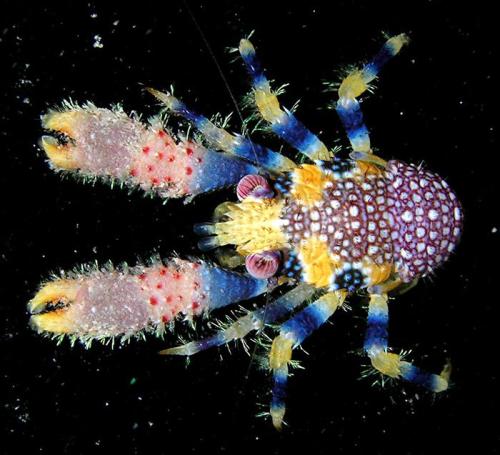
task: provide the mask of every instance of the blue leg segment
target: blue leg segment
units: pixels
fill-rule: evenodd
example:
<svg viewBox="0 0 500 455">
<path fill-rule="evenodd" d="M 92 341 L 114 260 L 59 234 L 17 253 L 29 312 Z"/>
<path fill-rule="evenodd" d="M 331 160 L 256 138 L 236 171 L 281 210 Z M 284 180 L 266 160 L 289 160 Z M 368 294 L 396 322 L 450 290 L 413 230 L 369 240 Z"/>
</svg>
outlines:
<svg viewBox="0 0 500 455">
<path fill-rule="evenodd" d="M 364 122 L 363 116 L 359 102 L 353 98 L 340 98 L 337 104 L 336 110 L 341 120 L 352 147 L 354 151 L 362 151 L 365 153 L 370 153 L 370 141 L 369 132 Z"/>
<path fill-rule="evenodd" d="M 343 290 L 326 294 L 305 308 L 281 326 L 279 335 L 274 339 L 271 350 L 269 360 L 271 369 L 273 373 L 273 380 L 272 397 L 270 411 L 273 423 L 276 429 L 280 430 L 282 426 L 285 410 L 286 387 L 288 375 L 288 369 L 292 354 L 292 350 L 303 342 L 307 337 L 328 320 L 331 315 L 343 304 L 346 294 Z"/>
<path fill-rule="evenodd" d="M 161 351 L 162 354 L 177 355 L 184 355 L 189 356 L 209 348 L 223 345 L 231 341 L 244 338 L 249 333 L 256 330 L 262 329 L 265 325 L 275 323 L 294 311 L 299 306 L 305 301 L 312 297 L 317 291 L 314 287 L 304 284 L 300 284 L 276 300 L 263 307 L 249 313 L 239 318 L 227 327 L 204 339 L 190 342 L 182 345 Z"/>
<path fill-rule="evenodd" d="M 269 82 L 265 76 L 263 69 L 256 55 L 255 49 L 250 41 L 243 39 L 240 43 L 239 50 L 248 72 L 251 78 L 254 91 L 255 103 L 263 118 L 271 124 L 272 131 L 289 144 L 303 154 L 312 160 L 320 159 L 325 160 L 330 159 L 330 154 L 326 147 L 318 137 L 309 130 L 288 110 L 282 110 L 276 96 L 271 90 Z"/>
<path fill-rule="evenodd" d="M 422 386 L 434 392 L 440 392 L 448 389 L 448 382 L 450 374 L 450 367 L 446 366 L 439 376 L 438 375 L 426 372 L 406 361 L 403 361 L 399 355 L 394 353 L 388 352 L 388 307 L 387 303 L 388 299 L 387 294 L 371 294 L 368 315 L 368 325 L 365 339 L 364 348 L 368 355 L 374 368 L 383 374 L 395 378 L 402 378 L 409 382 Z"/>
<path fill-rule="evenodd" d="M 204 291 L 209 298 L 208 307 L 209 310 L 223 307 L 239 301 L 247 300 L 264 293 L 268 290 L 268 281 L 265 279 L 258 279 L 250 276 L 228 271 L 222 268 L 205 265 L 201 274 Z"/>
<path fill-rule="evenodd" d="M 260 171 L 259 167 L 253 165 L 246 161 L 240 160 L 233 156 L 226 153 L 221 153 L 206 149 L 208 153 L 205 153 L 202 171 L 198 173 L 196 178 L 192 184 L 191 190 L 193 194 L 199 194 L 235 185 L 245 176 L 251 174 L 258 174 Z"/>
<path fill-rule="evenodd" d="M 400 51 L 401 47 L 408 43 L 408 37 L 403 34 L 391 38 L 386 42 L 372 60 L 360 70 L 356 70 L 350 73 L 343 81 L 339 89 L 339 99 L 336 106 L 337 112 L 345 129 L 354 152 L 361 152 L 365 154 L 371 153 L 371 149 L 369 133 L 363 119 L 363 115 L 359 104 L 356 98 L 369 89 L 369 83 L 375 79 L 385 64 Z"/>
<path fill-rule="evenodd" d="M 295 163 L 282 155 L 268 148 L 255 143 L 249 139 L 241 135 L 233 135 L 225 130 L 214 125 L 210 120 L 188 108 L 185 104 L 170 94 L 166 94 L 153 89 L 148 90 L 167 107 L 170 112 L 183 117 L 195 126 L 195 127 L 213 147 L 217 148 L 231 154 L 249 161 L 271 172 L 281 172 L 289 170 L 295 167 Z"/>
</svg>

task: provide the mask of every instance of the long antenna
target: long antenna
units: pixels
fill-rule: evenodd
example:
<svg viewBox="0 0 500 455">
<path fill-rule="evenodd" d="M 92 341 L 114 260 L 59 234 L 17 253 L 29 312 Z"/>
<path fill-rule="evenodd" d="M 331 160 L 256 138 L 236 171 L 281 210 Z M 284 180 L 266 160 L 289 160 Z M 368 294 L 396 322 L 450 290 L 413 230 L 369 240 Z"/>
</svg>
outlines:
<svg viewBox="0 0 500 455">
<path fill-rule="evenodd" d="M 184 6 L 200 36 L 209 54 L 213 61 L 222 80 L 234 106 L 243 126 L 245 123 L 243 116 L 227 79 L 203 31 L 189 5 L 187 0 L 183 0 Z M 247 369 L 245 377 L 245 381 L 248 381 L 250 371 L 255 355 L 258 344 L 256 340 L 251 353 L 250 362 Z M 271 288 L 266 294 L 264 322 L 266 318 L 266 313 L 270 300 L 269 292 Z M 258 156 L 252 142 L 250 142 L 255 158 L 255 162 L 259 164 Z M 245 135 L 244 130 L 241 134 Z"/>
<path fill-rule="evenodd" d="M 187 0 L 182 0 L 186 10 L 194 24 L 207 50 L 214 63 L 221 78 L 234 106 L 243 127 L 245 125 L 245 121 L 236 99 L 232 91 L 228 81 L 218 61 L 216 56 L 211 47 L 205 35 L 194 14 L 188 4 Z M 250 142 L 251 147 L 255 157 L 255 162 L 260 165 L 257 154 L 252 142 Z M 244 130 L 241 134 L 245 135 Z"/>
</svg>

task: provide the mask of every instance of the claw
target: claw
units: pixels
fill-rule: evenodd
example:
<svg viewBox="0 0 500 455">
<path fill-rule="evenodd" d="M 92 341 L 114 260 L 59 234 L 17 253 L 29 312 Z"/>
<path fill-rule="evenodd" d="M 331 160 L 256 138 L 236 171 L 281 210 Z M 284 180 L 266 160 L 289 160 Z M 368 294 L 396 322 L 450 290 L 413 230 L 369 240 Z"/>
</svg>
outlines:
<svg viewBox="0 0 500 455">
<path fill-rule="evenodd" d="M 70 145 L 68 144 L 62 144 L 55 138 L 51 136 L 46 135 L 41 138 L 39 143 L 40 147 L 44 150 L 47 156 L 53 165 L 58 168 L 65 169 L 75 169 L 79 166 L 72 155 Z"/>
<path fill-rule="evenodd" d="M 162 333 L 166 325 L 177 318 L 191 319 L 209 309 L 221 307 L 262 294 L 268 290 L 267 280 L 261 280 L 231 272 L 200 262 L 193 262 L 176 258 L 164 263 L 160 261 L 145 267 L 139 266 L 135 268 L 94 270 L 85 274 L 73 275 L 73 279 L 57 279 L 45 284 L 34 297 L 28 305 L 31 315 L 31 325 L 35 330 L 57 335 L 66 334 L 81 340 L 104 339 L 121 336 L 125 339 L 152 331 Z"/>
<path fill-rule="evenodd" d="M 107 109 L 99 108 L 89 103 L 79 106 L 66 101 L 59 110 L 54 109 L 42 117 L 42 125 L 51 135 L 41 137 L 40 144 L 54 168 L 74 171 L 84 177 L 101 177 L 107 181 L 141 187 L 144 191 L 152 191 L 165 198 L 173 198 L 188 197 L 236 184 L 244 175 L 258 173 L 258 169 L 253 165 L 229 155 L 215 152 L 186 139 L 175 140 L 163 126 L 159 119 L 153 119 L 147 124 L 141 122 L 136 114 L 127 115 L 121 108 Z M 154 92 L 155 96 L 165 96 L 168 102 L 170 96 Z"/>
<path fill-rule="evenodd" d="M 52 131 L 63 138 L 62 142 L 55 137 L 46 135 L 42 137 L 39 144 L 43 149 L 54 166 L 63 169 L 74 169 L 78 168 L 78 162 L 73 153 L 73 145 L 68 141 L 73 141 L 77 136 L 77 125 L 82 122 L 84 115 L 84 111 L 73 109 L 62 111 L 52 110 L 41 118 L 43 128 L 47 130 Z"/>
<path fill-rule="evenodd" d="M 77 298 L 78 293 L 80 289 L 80 283 L 74 280 L 66 280 L 62 279 L 51 282 L 42 287 L 32 300 L 28 303 L 28 309 L 32 315 L 30 322 L 33 328 L 39 332 L 49 332 L 57 334 L 68 333 L 72 331 L 73 325 L 73 313 L 71 305 Z"/>
<path fill-rule="evenodd" d="M 28 308 L 31 314 L 38 314 L 48 309 L 49 306 L 61 303 L 67 305 L 76 298 L 79 286 L 74 280 L 56 280 L 43 286 L 29 303 Z"/>
</svg>

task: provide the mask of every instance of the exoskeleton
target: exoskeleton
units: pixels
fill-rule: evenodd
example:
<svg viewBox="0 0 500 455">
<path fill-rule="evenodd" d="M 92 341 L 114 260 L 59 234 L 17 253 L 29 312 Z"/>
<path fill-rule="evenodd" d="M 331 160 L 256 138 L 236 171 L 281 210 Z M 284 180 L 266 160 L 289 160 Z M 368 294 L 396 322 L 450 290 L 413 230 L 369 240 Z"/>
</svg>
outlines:
<svg viewBox="0 0 500 455">
<path fill-rule="evenodd" d="M 53 168 L 83 176 L 102 177 L 151 192 L 163 198 L 188 198 L 236 184 L 237 201 L 224 203 L 215 209 L 213 221 L 195 226 L 203 251 L 224 247 L 221 266 L 199 260 L 171 259 L 133 267 L 94 269 L 84 273 L 67 274 L 44 284 L 29 304 L 32 325 L 39 331 L 85 341 L 118 337 L 126 339 L 149 330 L 161 333 L 175 319 L 196 317 L 205 312 L 274 291 L 276 287 L 286 288 L 278 297 L 268 299 L 268 303 L 234 321 L 207 338 L 166 349 L 161 353 L 189 356 L 207 348 L 228 343 L 271 324 L 280 324 L 268 355 L 273 381 L 270 412 L 275 428 L 281 428 L 285 410 L 285 391 L 292 352 L 354 293 L 366 295 L 369 301 L 367 327 L 364 348 L 375 370 L 383 375 L 423 385 L 435 393 L 448 389 L 449 366 L 439 374 L 426 373 L 388 348 L 388 293 L 407 285 L 434 271 L 453 252 L 462 230 L 462 210 L 455 194 L 441 177 L 421 167 L 394 160 L 388 162 L 373 154 L 358 98 L 366 91 L 385 63 L 408 42 L 405 34 L 390 38 L 368 64 L 349 73 L 339 86 L 336 107 L 352 148 L 348 158 L 342 159 L 278 102 L 251 43 L 243 38 L 238 48 L 252 81 L 252 98 L 258 111 L 271 130 L 303 156 L 301 164 L 251 140 L 247 135 L 233 134 L 192 110 L 171 94 L 149 89 L 169 113 L 186 118 L 202 136 L 203 142 L 174 136 L 157 117 L 147 124 L 119 109 L 104 109 L 88 104 L 82 106 L 66 103 L 42 116 L 43 127 L 58 134 L 43 136 L 40 142 Z"/>
</svg>

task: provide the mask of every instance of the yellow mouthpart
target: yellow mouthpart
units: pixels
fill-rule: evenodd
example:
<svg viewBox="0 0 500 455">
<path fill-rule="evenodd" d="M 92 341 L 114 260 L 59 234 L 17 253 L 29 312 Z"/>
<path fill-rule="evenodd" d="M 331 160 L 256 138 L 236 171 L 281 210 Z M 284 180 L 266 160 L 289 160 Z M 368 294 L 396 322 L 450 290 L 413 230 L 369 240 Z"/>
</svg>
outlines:
<svg viewBox="0 0 500 455">
<path fill-rule="evenodd" d="M 285 201 L 274 199 L 256 199 L 249 196 L 240 203 L 229 203 L 224 205 L 226 221 L 215 223 L 214 233 L 217 235 L 219 246 L 230 244 L 236 245 L 238 253 L 245 256 L 254 253 L 285 248 L 287 244 L 286 238 L 281 228 L 282 224 L 281 213 Z"/>
</svg>

